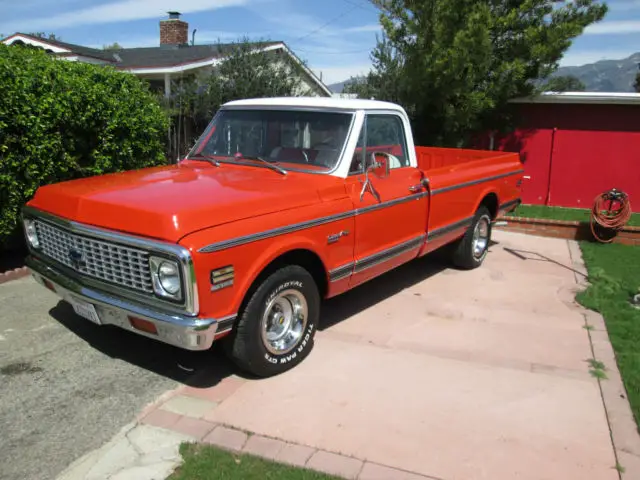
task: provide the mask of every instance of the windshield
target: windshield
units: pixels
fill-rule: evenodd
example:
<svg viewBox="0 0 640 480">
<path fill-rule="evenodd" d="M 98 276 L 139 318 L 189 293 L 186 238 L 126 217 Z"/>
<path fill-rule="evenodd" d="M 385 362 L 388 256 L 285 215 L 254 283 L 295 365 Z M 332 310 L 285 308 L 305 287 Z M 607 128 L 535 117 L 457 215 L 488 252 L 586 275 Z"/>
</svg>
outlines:
<svg viewBox="0 0 640 480">
<path fill-rule="evenodd" d="M 313 171 L 321 173 L 330 171 L 337 165 L 347 137 L 353 114 L 349 113 L 319 112 L 289 110 L 249 109 L 245 110 L 233 109 L 222 109 L 216 115 L 187 158 L 207 157 L 222 162 L 233 162 L 261 166 L 259 162 L 251 162 L 252 156 L 276 164 L 286 170 L 296 170 Z"/>
</svg>

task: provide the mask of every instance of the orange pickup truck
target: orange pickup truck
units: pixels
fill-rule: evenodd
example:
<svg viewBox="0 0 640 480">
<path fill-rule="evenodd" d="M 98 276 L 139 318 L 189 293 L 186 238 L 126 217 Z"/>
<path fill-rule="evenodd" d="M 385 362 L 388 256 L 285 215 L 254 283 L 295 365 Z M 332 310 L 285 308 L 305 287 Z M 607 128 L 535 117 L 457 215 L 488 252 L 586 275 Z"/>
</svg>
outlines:
<svg viewBox="0 0 640 480">
<path fill-rule="evenodd" d="M 340 294 L 409 261 L 447 245 L 454 265 L 466 269 L 480 266 L 488 253 L 493 222 L 500 213 L 518 206 L 523 170 L 517 154 L 488 151 L 415 147 L 408 117 L 399 105 L 379 101 L 318 98 L 271 98 L 234 101 L 223 105 L 189 153 L 177 164 L 69 181 L 41 187 L 23 210 L 24 229 L 30 252 L 26 262 L 36 280 L 72 305 L 77 314 L 99 325 L 112 325 L 189 350 L 204 350 L 220 339 L 239 367 L 258 376 L 276 375 L 300 363 L 311 350 L 320 315 L 321 300 Z"/>
</svg>

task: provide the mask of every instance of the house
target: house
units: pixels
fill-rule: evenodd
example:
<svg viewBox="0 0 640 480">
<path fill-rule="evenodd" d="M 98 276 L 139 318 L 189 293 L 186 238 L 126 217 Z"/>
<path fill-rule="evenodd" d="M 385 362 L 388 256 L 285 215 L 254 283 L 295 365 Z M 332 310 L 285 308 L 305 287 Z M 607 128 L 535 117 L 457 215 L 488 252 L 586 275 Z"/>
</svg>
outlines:
<svg viewBox="0 0 640 480">
<path fill-rule="evenodd" d="M 217 44 L 195 45 L 193 41 L 189 43 L 189 24 L 181 19 L 179 12 L 169 12 L 169 19 L 161 20 L 159 27 L 160 33 L 159 46 L 142 48 L 126 48 L 114 50 L 102 50 L 34 36 L 18 32 L 1 41 L 8 45 L 20 43 L 42 48 L 51 54 L 64 60 L 109 65 L 148 80 L 154 89 L 163 90 L 167 97 L 171 95 L 172 80 L 191 75 L 205 75 L 221 62 L 233 46 L 232 44 Z M 331 90 L 281 41 L 253 43 L 255 50 L 272 53 L 275 62 L 282 54 L 302 67 L 299 71 L 301 76 L 300 81 L 301 89 L 314 96 L 331 96 Z"/>
</svg>

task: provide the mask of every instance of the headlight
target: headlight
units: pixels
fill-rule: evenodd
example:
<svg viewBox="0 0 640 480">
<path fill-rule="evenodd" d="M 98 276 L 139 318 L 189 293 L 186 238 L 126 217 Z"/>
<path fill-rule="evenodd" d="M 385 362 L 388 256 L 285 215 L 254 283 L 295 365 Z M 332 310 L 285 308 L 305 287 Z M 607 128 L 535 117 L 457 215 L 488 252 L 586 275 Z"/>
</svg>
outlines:
<svg viewBox="0 0 640 480">
<path fill-rule="evenodd" d="M 25 219 L 24 222 L 25 235 L 30 245 L 34 248 L 39 248 L 39 241 L 35 224 L 34 220 L 29 219 Z"/>
<path fill-rule="evenodd" d="M 182 281 L 180 273 L 180 269 L 178 263 L 164 258 L 151 256 L 149 260 L 153 285 L 156 295 L 174 300 L 182 300 Z"/>
</svg>

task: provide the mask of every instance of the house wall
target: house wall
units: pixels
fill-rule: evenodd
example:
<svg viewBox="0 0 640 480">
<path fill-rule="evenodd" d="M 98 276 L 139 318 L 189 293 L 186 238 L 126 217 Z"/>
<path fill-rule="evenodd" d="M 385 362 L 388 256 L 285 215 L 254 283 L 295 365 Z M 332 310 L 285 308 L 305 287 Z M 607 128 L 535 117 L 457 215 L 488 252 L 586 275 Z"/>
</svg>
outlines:
<svg viewBox="0 0 640 480">
<path fill-rule="evenodd" d="M 591 208 L 596 196 L 612 188 L 624 191 L 629 195 L 633 211 L 640 212 L 640 105 L 558 104 L 519 104 L 519 125 L 514 134 L 496 140 L 495 147 L 500 150 L 519 152 L 524 166 L 525 175 L 531 177 L 523 181 L 523 203 L 570 207 Z M 479 148 L 489 148 L 488 138 L 485 138 Z"/>
</svg>

